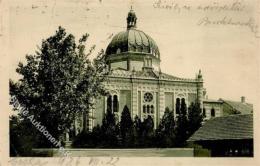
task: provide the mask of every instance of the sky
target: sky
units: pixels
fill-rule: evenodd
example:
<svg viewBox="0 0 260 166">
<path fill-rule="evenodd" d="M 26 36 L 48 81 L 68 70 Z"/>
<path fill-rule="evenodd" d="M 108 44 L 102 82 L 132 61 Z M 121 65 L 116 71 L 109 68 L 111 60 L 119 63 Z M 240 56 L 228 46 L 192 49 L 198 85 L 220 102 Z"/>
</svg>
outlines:
<svg viewBox="0 0 260 166">
<path fill-rule="evenodd" d="M 258 34 L 259 14 L 259 2 L 256 0 L 249 1 L 241 0 L 196 0 L 197 1 L 187 0 L 116 0 L 28 0 L 24 1 L 18 0 L 9 0 L 9 25 L 8 29 L 9 43 L 8 56 L 10 64 L 8 69 L 10 78 L 17 79 L 18 77 L 15 70 L 19 61 L 24 62 L 26 54 L 33 54 L 42 41 L 55 33 L 59 26 L 64 27 L 68 33 L 72 34 L 78 39 L 85 33 L 89 33 L 90 37 L 87 44 L 88 49 L 95 44 L 96 46 L 96 51 L 93 56 L 101 49 L 105 49 L 111 40 L 110 36 L 126 30 L 126 17 L 131 5 L 137 16 L 137 28 L 143 31 L 155 40 L 159 48 L 161 56 L 161 68 L 162 72 L 176 76 L 186 78 L 195 78 L 196 73 L 201 69 L 207 94 L 209 99 L 218 99 L 220 98 L 239 101 L 241 96 L 246 96 L 246 101 L 254 104 L 258 102 L 259 87 L 260 83 L 259 64 L 259 48 L 260 34 Z M 212 22 L 223 20 L 232 20 L 237 25 L 221 24 Z M 198 8 L 199 6 L 203 7 L 203 10 Z"/>
</svg>

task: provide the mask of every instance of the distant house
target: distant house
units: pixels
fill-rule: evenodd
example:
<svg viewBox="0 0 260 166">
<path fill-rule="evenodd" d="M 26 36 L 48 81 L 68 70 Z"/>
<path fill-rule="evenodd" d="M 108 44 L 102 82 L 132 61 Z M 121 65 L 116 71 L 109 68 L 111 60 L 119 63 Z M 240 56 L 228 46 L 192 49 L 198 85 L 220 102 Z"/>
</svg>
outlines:
<svg viewBox="0 0 260 166">
<path fill-rule="evenodd" d="M 240 114 L 238 115 L 232 115 L 220 117 L 213 118 L 204 123 L 204 125 L 195 132 L 188 140 L 188 142 L 193 142 L 200 145 L 204 148 L 211 150 L 211 156 L 216 157 L 233 156 L 242 156 L 253 157 L 253 114 Z"/>
<path fill-rule="evenodd" d="M 223 116 L 223 101 L 213 100 L 207 99 L 203 101 L 203 114 L 204 120 L 207 120 L 214 117 L 218 117 Z"/>
<path fill-rule="evenodd" d="M 245 98 L 243 95 L 240 102 L 236 101 L 225 100 L 223 99 L 219 99 L 220 102 L 223 102 L 223 115 L 238 114 L 248 114 L 253 113 L 253 104 L 247 103 L 246 104 Z"/>
<path fill-rule="evenodd" d="M 243 95 L 241 98 L 241 101 L 234 101 L 222 99 L 217 100 L 205 99 L 203 102 L 203 112 L 204 120 L 208 120 L 214 117 L 226 116 L 234 114 L 249 114 L 253 113 L 253 105 L 249 103 L 246 103 L 245 98 Z"/>
</svg>

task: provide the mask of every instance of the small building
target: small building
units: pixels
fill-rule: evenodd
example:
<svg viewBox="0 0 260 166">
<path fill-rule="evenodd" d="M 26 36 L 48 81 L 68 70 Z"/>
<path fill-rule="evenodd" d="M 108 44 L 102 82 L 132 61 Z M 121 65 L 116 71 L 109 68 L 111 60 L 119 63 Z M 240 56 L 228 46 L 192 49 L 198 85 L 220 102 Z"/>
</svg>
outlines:
<svg viewBox="0 0 260 166">
<path fill-rule="evenodd" d="M 222 99 L 220 99 L 217 101 L 223 102 L 223 115 L 238 114 L 252 114 L 253 112 L 253 104 L 247 103 L 245 97 L 243 96 L 242 95 L 240 103 L 239 101 L 234 101 Z"/>
<path fill-rule="evenodd" d="M 211 151 L 211 156 L 214 157 L 253 157 L 253 114 L 238 114 L 232 115 L 212 118 L 204 123 L 204 125 L 195 132 L 188 140 L 188 142 L 193 142 L 200 145 L 205 148 Z"/>
<path fill-rule="evenodd" d="M 205 99 L 203 102 L 203 114 L 204 120 L 209 120 L 210 118 L 223 116 L 223 101 L 215 100 Z"/>
<path fill-rule="evenodd" d="M 203 112 L 204 120 L 208 120 L 215 117 L 226 116 L 236 114 L 252 114 L 253 112 L 253 105 L 245 101 L 245 97 L 243 95 L 241 98 L 241 101 L 234 101 L 222 99 L 217 100 L 207 99 L 203 100 Z"/>
</svg>

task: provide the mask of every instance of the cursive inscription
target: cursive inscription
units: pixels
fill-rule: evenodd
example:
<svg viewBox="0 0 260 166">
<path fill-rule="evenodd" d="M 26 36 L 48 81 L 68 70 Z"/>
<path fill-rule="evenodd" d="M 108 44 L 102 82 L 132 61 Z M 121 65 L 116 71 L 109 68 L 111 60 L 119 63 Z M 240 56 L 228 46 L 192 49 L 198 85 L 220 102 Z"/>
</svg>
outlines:
<svg viewBox="0 0 260 166">
<path fill-rule="evenodd" d="M 118 164 L 119 158 L 120 157 L 112 157 L 105 161 L 106 160 L 101 160 L 101 159 L 96 157 L 92 157 L 89 162 L 89 165 L 92 166 L 104 165 L 111 166 L 116 166 L 117 162 Z"/>
<path fill-rule="evenodd" d="M 255 36 L 255 37 L 259 38 L 258 31 L 258 26 L 255 22 L 255 21 L 252 17 L 248 18 L 249 19 L 245 21 L 235 20 L 231 17 L 230 17 L 225 16 L 220 19 L 215 20 L 208 18 L 210 17 L 205 17 L 199 20 L 197 24 L 197 25 L 201 26 L 218 25 L 223 25 L 221 26 L 229 25 L 234 26 L 245 27 L 249 28 L 249 29 Z"/>
<path fill-rule="evenodd" d="M 198 10 L 205 11 L 213 11 L 220 12 L 229 11 L 236 12 L 240 12 L 244 11 L 245 7 L 245 4 L 241 3 L 243 2 L 235 1 L 234 1 L 229 4 L 221 4 L 218 2 L 212 2 L 211 4 L 205 5 L 199 5 L 195 8 Z"/>
<path fill-rule="evenodd" d="M 153 7 L 158 9 L 173 10 L 178 11 L 178 13 L 182 12 L 184 10 L 189 11 L 192 9 L 193 9 L 206 12 L 207 11 L 223 12 L 226 11 L 237 12 L 241 12 L 245 10 L 246 6 L 243 2 L 238 0 L 224 3 L 220 3 L 216 1 L 204 1 L 206 2 L 202 4 L 196 3 L 192 3 L 192 4 L 185 1 L 169 0 L 155 0 L 153 4 Z"/>
<path fill-rule="evenodd" d="M 255 36 L 253 37 L 259 38 L 258 29 L 259 27 L 252 14 L 251 8 L 253 4 L 251 4 L 248 2 L 241 0 L 225 1 L 209 0 L 196 3 L 195 0 L 192 4 L 190 1 L 170 0 L 155 0 L 152 6 L 156 9 L 170 10 L 176 13 L 180 14 L 185 11 L 187 15 L 187 12 L 193 15 L 193 13 L 199 14 L 198 18 L 192 17 L 199 20 L 196 20 L 198 26 L 233 26 L 239 28 L 247 28 Z M 245 17 L 232 17 L 239 14 Z M 214 19 L 211 17 L 214 16 Z M 203 15 L 203 17 L 200 16 Z"/>
<path fill-rule="evenodd" d="M 189 10 L 193 7 L 187 4 L 181 4 L 174 1 L 166 1 L 158 0 L 153 3 L 153 7 L 159 9 L 163 9 L 177 11 L 175 12 L 180 13 L 184 10 L 190 11 Z"/>
<path fill-rule="evenodd" d="M 45 162 L 42 160 L 38 158 L 11 158 L 13 159 L 9 160 L 10 165 L 13 166 L 44 166 L 48 165 L 48 163 L 46 160 Z"/>
</svg>

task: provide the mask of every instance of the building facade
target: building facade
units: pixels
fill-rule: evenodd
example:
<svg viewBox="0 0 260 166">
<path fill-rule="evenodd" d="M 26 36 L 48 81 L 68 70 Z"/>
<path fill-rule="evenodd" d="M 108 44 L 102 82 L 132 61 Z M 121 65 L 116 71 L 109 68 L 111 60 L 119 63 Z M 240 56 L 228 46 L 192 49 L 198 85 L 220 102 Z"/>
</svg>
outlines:
<svg viewBox="0 0 260 166">
<path fill-rule="evenodd" d="M 133 119 L 137 116 L 143 121 L 145 119 L 150 115 L 153 119 L 156 129 L 167 107 L 174 112 L 174 117 L 178 116 L 179 113 L 176 108 L 176 103 L 183 101 L 186 103 L 187 107 L 193 102 L 199 102 L 202 110 L 203 110 L 204 122 L 215 117 L 219 117 L 232 114 L 243 111 L 246 107 L 251 111 L 252 105 L 244 102 L 244 97 L 241 103 L 239 102 L 233 102 L 221 99 L 217 100 L 213 100 L 205 99 L 206 91 L 203 85 L 203 78 L 200 70 L 196 75 L 195 78 L 181 78 L 167 74 L 161 71 L 160 63 L 163 56 L 160 55 L 159 49 L 156 43 L 152 38 L 142 31 L 137 29 L 137 18 L 134 11 L 131 9 L 127 16 L 127 27 L 125 31 L 120 32 L 114 36 L 106 48 L 105 57 L 106 62 L 110 68 L 110 72 L 108 76 L 108 80 L 104 83 L 108 92 L 108 96 L 102 96 L 94 101 L 96 106 L 86 115 L 78 116 L 75 120 L 75 124 L 72 128 L 71 133 L 67 132 L 65 138 L 67 141 L 85 128 L 91 131 L 94 126 L 101 125 L 106 112 L 109 108 L 113 113 L 119 123 L 123 107 L 127 106 Z"/>
<path fill-rule="evenodd" d="M 156 43 L 152 38 L 142 31 L 136 28 L 137 18 L 135 13 L 132 9 L 128 14 L 126 21 L 127 21 L 127 29 L 115 35 L 107 47 L 105 56 L 107 64 L 109 65 L 110 71 L 107 82 L 105 82 L 105 86 L 109 93 L 109 95 L 100 97 L 102 98 L 96 100 L 95 108 L 89 113 L 88 127 L 90 130 L 94 126 L 102 123 L 102 120 L 107 109 L 112 110 L 118 120 L 124 107 L 127 106 L 133 119 L 136 115 L 142 120 L 146 118 L 149 114 L 153 118 L 156 129 L 165 111 L 166 107 L 173 111 L 175 116 L 179 113 L 175 111 L 175 106 L 177 102 L 185 101 L 185 102 L 188 107 L 191 102 L 199 101 L 202 106 L 204 86 L 201 71 L 198 72 L 195 78 L 189 79 L 176 77 L 162 72 L 160 68 L 161 57 L 159 49 Z M 80 127 L 80 123 L 78 123 L 77 127 Z"/>
</svg>

